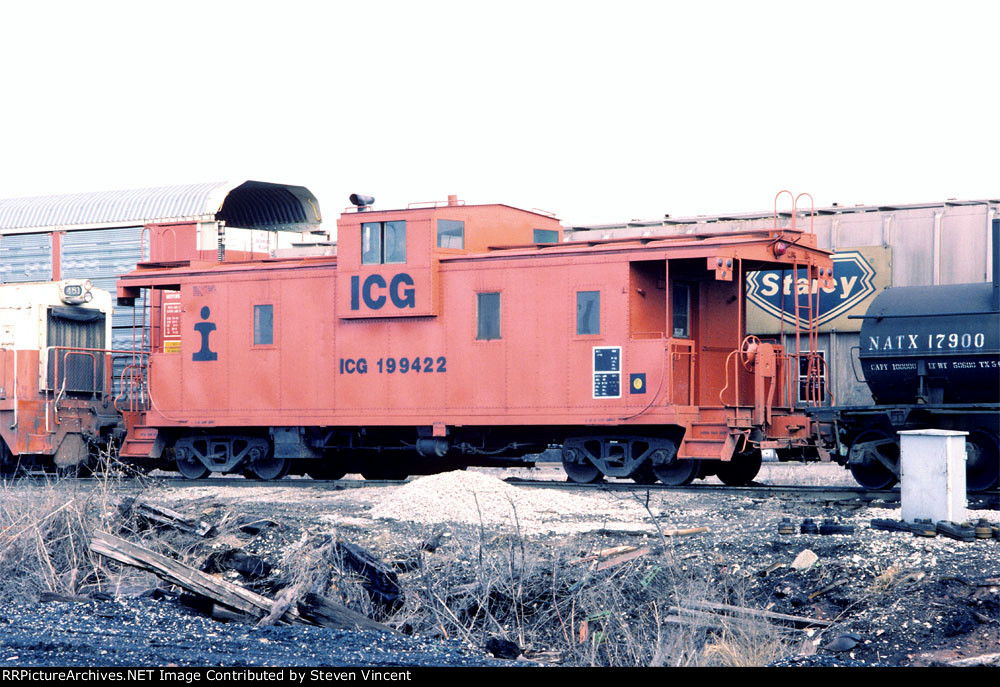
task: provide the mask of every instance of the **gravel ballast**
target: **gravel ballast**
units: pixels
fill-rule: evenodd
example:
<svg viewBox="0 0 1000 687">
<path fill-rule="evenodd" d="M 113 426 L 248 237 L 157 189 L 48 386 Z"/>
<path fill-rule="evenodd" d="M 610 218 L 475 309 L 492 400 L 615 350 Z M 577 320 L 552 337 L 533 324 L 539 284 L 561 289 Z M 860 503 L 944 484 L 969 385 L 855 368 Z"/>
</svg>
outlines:
<svg viewBox="0 0 1000 687">
<path fill-rule="evenodd" d="M 189 610 L 170 589 L 159 601 L 136 594 L 159 583 L 148 575 L 135 591 L 102 589 L 112 600 L 40 603 L 33 598 L 0 606 L 0 662 L 5 666 L 92 666 L 161 665 L 256 666 L 341 665 L 346 666 L 535 665 L 535 659 L 558 665 L 603 665 L 603 654 L 581 650 L 582 620 L 601 617 L 601 595 L 588 597 L 594 607 L 561 606 L 566 631 L 537 635 L 505 622 L 466 634 L 453 628 L 449 614 L 475 613 L 474 589 L 485 581 L 500 591 L 497 580 L 483 578 L 483 556 L 494 555 L 511 570 L 573 581 L 573 594 L 602 589 L 629 613 L 629 597 L 614 597 L 630 583 L 639 591 L 666 565 L 706 588 L 728 590 L 707 600 L 734 606 L 827 621 L 830 627 L 780 631 L 782 652 L 739 665 L 943 665 L 1000 652 L 1000 541 L 965 542 L 871 529 L 872 519 L 899 519 L 899 508 L 887 503 L 809 501 L 792 497 L 758 498 L 715 492 L 568 492 L 522 487 L 500 481 L 496 471 L 465 471 L 425 477 L 394 488 L 338 490 L 304 485 L 152 488 L 140 497 L 219 526 L 219 534 L 198 543 L 175 533 L 159 534 L 179 558 L 196 565 L 213 549 L 236 548 L 269 561 L 275 570 L 254 589 L 273 598 L 299 552 L 330 538 L 351 542 L 396 567 L 408 603 L 381 620 L 402 634 L 219 622 Z M 828 483 L 832 466 L 765 466 L 758 480 L 763 483 Z M 413 634 L 418 612 L 407 590 L 433 590 L 450 609 L 439 611 L 439 620 Z M 493 634 L 516 643 L 531 659 L 497 661 L 483 647 Z M 799 528 L 805 518 L 853 527 L 849 534 L 801 534 Z M 600 569 L 586 559 L 601 550 L 627 550 L 634 556 Z M 671 597 L 657 607 L 663 642 L 680 626 L 670 621 Z M 665 665 L 732 665 L 717 651 L 688 664 L 668 653 Z M 549 605 L 558 579 L 553 578 L 531 604 Z M 242 533 L 234 525 L 248 521 L 274 522 L 253 534 Z M 968 516 L 1000 524 L 998 511 L 977 509 Z M 663 538 L 665 530 L 705 527 L 708 532 Z M 721 637 L 702 629 L 699 642 L 717 643 Z M 792 534 L 778 533 L 785 517 L 795 526 Z M 592 641 L 602 620 L 592 620 L 587 641 Z M 8 488 L 8 501 L 30 485 Z M 796 558 L 813 563 L 793 568 Z M 229 580 L 249 584 L 228 573 Z M 628 623 L 646 622 L 638 615 Z"/>
</svg>

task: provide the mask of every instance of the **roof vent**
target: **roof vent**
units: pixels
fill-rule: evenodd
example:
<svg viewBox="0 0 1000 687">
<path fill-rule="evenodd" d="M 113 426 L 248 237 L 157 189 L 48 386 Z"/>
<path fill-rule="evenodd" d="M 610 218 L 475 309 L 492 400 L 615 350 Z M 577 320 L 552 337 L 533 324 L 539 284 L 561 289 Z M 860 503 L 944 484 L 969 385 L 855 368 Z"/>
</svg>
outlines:
<svg viewBox="0 0 1000 687">
<path fill-rule="evenodd" d="M 349 201 L 356 206 L 359 212 L 367 210 L 374 202 L 375 197 L 357 194 L 351 194 L 349 197 Z"/>
</svg>

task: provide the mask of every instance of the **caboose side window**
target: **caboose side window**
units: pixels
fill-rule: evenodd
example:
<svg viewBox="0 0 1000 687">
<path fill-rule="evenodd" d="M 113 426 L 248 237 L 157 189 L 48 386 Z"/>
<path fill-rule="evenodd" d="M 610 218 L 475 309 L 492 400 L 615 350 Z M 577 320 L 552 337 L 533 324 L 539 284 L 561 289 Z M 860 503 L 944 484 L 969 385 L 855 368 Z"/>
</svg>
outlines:
<svg viewBox="0 0 1000 687">
<path fill-rule="evenodd" d="M 406 262 L 406 221 L 391 221 L 389 222 L 371 222 L 362 224 L 362 264 L 400 264 Z"/>
<path fill-rule="evenodd" d="M 439 219 L 437 222 L 437 246 L 441 248 L 460 249 L 464 249 L 464 222 L 460 221 Z"/>
<path fill-rule="evenodd" d="M 477 293 L 477 340 L 496 340 L 501 338 L 500 325 L 500 292 Z"/>
<path fill-rule="evenodd" d="M 595 335 L 600 334 L 600 291 L 579 291 L 577 294 L 577 335 Z"/>
<path fill-rule="evenodd" d="M 557 231 L 553 230 L 533 229 L 533 242 L 537 244 L 548 243 L 557 243 L 559 235 Z"/>
<path fill-rule="evenodd" d="M 254 305 L 254 345 L 273 345 L 273 305 Z"/>
</svg>

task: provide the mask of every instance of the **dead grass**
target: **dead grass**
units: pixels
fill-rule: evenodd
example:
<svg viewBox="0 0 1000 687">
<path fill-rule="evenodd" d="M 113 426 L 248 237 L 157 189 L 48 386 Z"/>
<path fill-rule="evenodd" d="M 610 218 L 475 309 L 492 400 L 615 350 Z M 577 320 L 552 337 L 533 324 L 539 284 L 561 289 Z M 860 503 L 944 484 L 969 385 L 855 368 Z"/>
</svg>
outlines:
<svg viewBox="0 0 1000 687">
<path fill-rule="evenodd" d="M 673 551 L 655 543 L 639 544 L 650 553 L 602 568 L 609 558 L 589 558 L 609 543 L 599 538 L 575 536 L 556 541 L 527 539 L 519 534 L 515 525 L 513 531 L 453 526 L 445 544 L 434 552 L 418 551 L 418 544 L 441 533 L 413 527 L 409 551 L 375 551 L 387 559 L 407 559 L 397 577 L 406 594 L 401 607 L 392 613 L 373 603 L 367 582 L 338 561 L 331 542 L 303 539 L 287 553 L 281 566 L 289 584 L 300 595 L 308 591 L 328 596 L 407 634 L 456 639 L 481 648 L 491 636 L 513 641 L 530 656 L 544 654 L 567 666 L 760 666 L 788 654 L 793 643 L 785 631 L 765 623 L 705 613 L 689 617 L 677 614 L 676 608 L 704 601 L 734 602 L 738 596 L 730 578 L 719 578 L 706 566 L 679 564 Z"/>
<path fill-rule="evenodd" d="M 120 509 L 119 486 L 123 473 L 113 456 L 104 454 L 93 474 L 95 482 L 81 483 L 71 477 L 54 476 L 41 482 L 37 477 L 3 482 L 0 506 L 0 602 L 26 603 L 36 601 L 47 594 L 80 598 L 98 592 L 114 593 L 123 583 L 124 574 L 109 568 L 105 561 L 91 552 L 89 546 L 91 535 L 98 530 L 135 532 L 138 528 L 127 512 Z"/>
<path fill-rule="evenodd" d="M 289 605 L 309 594 L 320 594 L 408 634 L 456 639 L 481 648 L 492 636 L 515 642 L 529 657 L 543 655 L 564 666 L 760 666 L 791 653 L 796 639 L 775 625 L 716 614 L 678 611 L 708 601 L 744 605 L 739 581 L 721 573 L 708 561 L 679 556 L 661 529 L 652 539 L 616 539 L 589 533 L 549 539 L 528 538 L 520 529 L 515 510 L 514 524 L 510 528 L 452 527 L 444 540 L 435 529 L 415 526 L 400 536 L 370 536 L 365 543 L 374 555 L 396 563 L 396 575 L 404 594 L 398 604 L 388 604 L 372 593 L 371 581 L 347 563 L 335 536 L 305 535 L 286 547 L 271 579 L 265 582 L 269 592 Z M 195 565 L 215 547 L 240 545 L 237 517 L 225 511 L 214 512 L 212 521 L 219 533 L 209 541 L 174 532 L 145 529 L 122 504 L 118 472 L 111 468 L 100 473 L 97 485 L 80 486 L 69 480 L 6 486 L 0 504 L 0 603 L 30 603 L 49 593 L 78 598 L 99 591 L 114 593 L 126 586 L 155 586 L 160 583 L 149 574 L 122 568 L 90 553 L 88 546 L 92 532 L 109 531 Z M 630 559 L 616 560 L 599 552 L 625 543 L 642 552 Z M 440 545 L 434 550 L 421 550 L 420 544 L 432 539 Z M 194 516 L 200 505 L 191 501 L 185 507 Z"/>
</svg>

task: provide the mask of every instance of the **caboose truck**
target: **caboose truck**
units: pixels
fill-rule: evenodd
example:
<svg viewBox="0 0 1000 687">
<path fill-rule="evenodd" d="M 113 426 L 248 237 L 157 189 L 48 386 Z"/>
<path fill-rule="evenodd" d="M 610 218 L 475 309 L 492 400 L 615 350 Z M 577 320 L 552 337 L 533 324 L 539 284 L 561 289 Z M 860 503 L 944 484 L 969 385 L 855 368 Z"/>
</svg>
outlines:
<svg viewBox="0 0 1000 687">
<path fill-rule="evenodd" d="M 794 405 L 799 383 L 815 390 L 820 375 L 814 327 L 796 333 L 796 353 L 745 335 L 744 288 L 747 271 L 778 268 L 795 270 L 797 283 L 831 286 L 831 254 L 816 248 L 815 235 L 793 228 L 746 232 L 562 243 L 562 225 L 553 216 L 503 205 L 467 205 L 455 199 L 385 211 L 368 208 L 369 199 L 355 196 L 358 204 L 338 219 L 338 256 L 223 262 L 144 263 L 118 280 L 119 301 L 147 298 L 152 305 L 150 363 L 124 415 L 128 433 L 122 456 L 173 461 L 185 477 L 240 470 L 266 480 L 281 477 L 291 469 L 330 479 L 359 470 L 366 478 L 394 478 L 519 458 L 559 444 L 568 478 L 585 483 L 607 476 L 680 484 L 715 473 L 728 484 L 749 483 L 760 469 L 761 449 L 814 450 L 808 417 Z M 803 288 L 803 314 L 812 298 Z"/>
<path fill-rule="evenodd" d="M 4 284 L 0 288 L 0 466 L 4 475 L 12 475 L 19 469 L 54 466 L 72 472 L 87 465 L 99 447 L 106 445 L 119 424 L 119 418 L 113 404 L 111 376 L 111 355 L 104 348 L 111 338 L 112 294 L 93 287 L 89 280 L 65 280 L 57 282 Z"/>
</svg>

